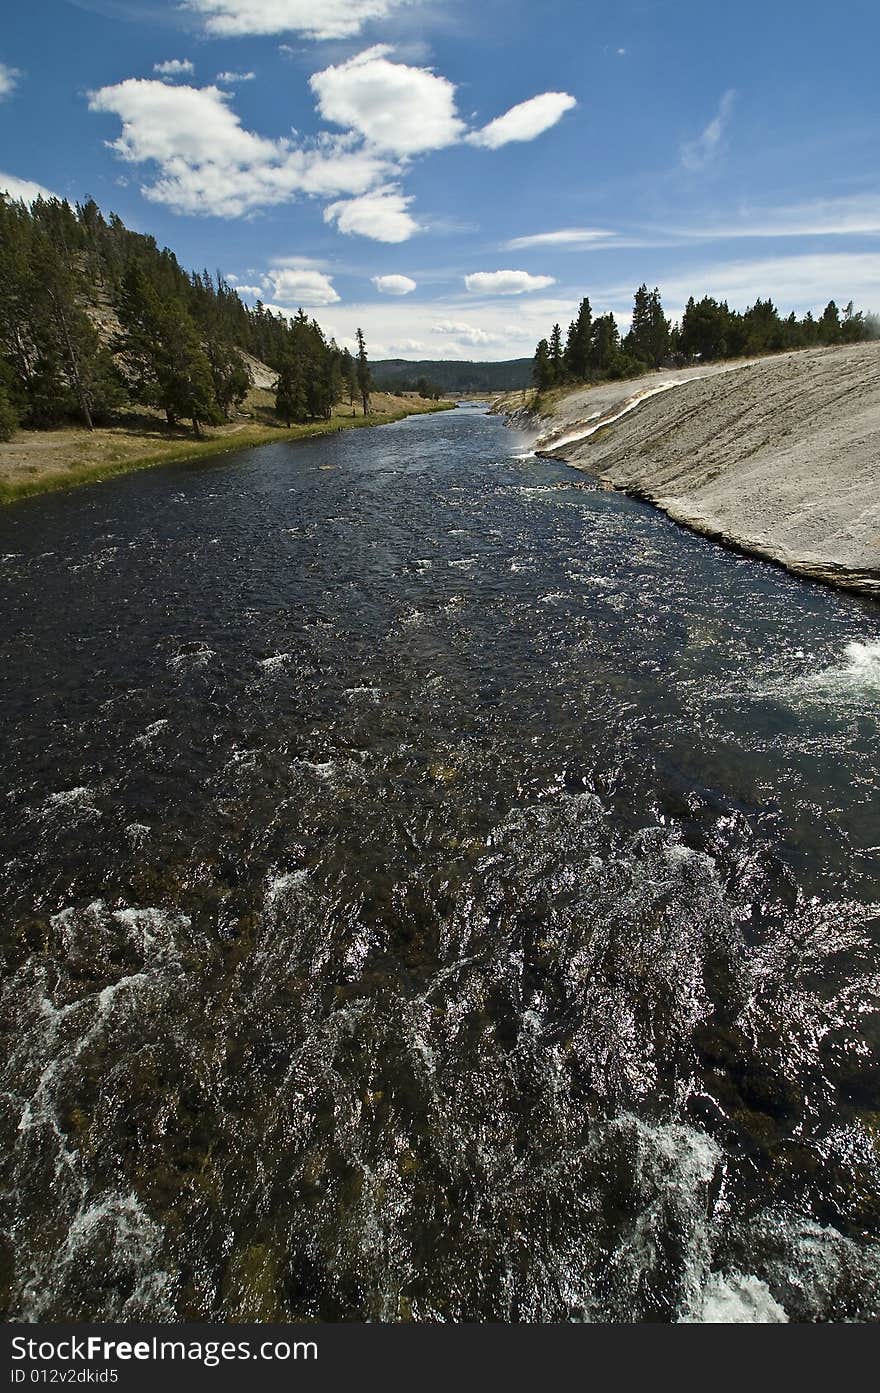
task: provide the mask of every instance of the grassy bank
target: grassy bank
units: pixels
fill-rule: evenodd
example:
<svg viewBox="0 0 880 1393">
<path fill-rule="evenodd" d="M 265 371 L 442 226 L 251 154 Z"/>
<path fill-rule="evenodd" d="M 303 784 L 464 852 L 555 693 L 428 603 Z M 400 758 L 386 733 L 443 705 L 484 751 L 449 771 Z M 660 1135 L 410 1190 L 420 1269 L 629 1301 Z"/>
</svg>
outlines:
<svg viewBox="0 0 880 1393">
<path fill-rule="evenodd" d="M 450 409 L 454 403 L 376 392 L 372 399 L 373 410 L 369 416 L 353 415 L 350 407 L 339 407 L 330 420 L 285 428 L 273 418 L 270 393 L 256 390 L 248 397 L 248 418 L 208 431 L 200 441 L 182 431 L 169 432 L 157 416 L 145 412 L 117 425 L 89 432 L 82 429 L 19 432 L 12 441 L 0 443 L 0 504 L 13 502 L 21 498 L 104 480 L 136 470 L 159 465 L 207 459 L 220 454 L 278 441 L 304 440 L 344 430 L 392 423 L 411 415 Z"/>
</svg>

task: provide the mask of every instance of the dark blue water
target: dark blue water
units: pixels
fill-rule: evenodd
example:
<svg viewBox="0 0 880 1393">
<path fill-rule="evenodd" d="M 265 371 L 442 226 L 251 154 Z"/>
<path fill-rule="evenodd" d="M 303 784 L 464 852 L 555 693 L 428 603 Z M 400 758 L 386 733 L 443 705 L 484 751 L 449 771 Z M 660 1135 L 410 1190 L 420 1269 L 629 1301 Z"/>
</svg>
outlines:
<svg viewBox="0 0 880 1393">
<path fill-rule="evenodd" d="M 522 457 L 519 438 L 479 411 L 464 410 L 303 444 L 267 446 L 207 466 L 162 468 L 0 511 L 4 1021 L 12 1044 L 3 1079 L 5 1273 L 10 1316 L 32 1319 L 496 1320 L 875 1319 L 880 1313 L 880 1012 L 878 1008 L 880 607 L 715 547 L 624 496 L 574 489 L 566 466 Z"/>
</svg>

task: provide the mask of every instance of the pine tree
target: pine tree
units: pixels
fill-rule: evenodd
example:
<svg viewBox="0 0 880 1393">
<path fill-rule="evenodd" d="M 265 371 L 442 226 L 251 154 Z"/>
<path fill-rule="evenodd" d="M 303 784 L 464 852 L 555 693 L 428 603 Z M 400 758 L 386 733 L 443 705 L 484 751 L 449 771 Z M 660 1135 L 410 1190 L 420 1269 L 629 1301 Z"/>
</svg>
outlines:
<svg viewBox="0 0 880 1393">
<path fill-rule="evenodd" d="M 670 354 L 670 340 L 671 326 L 663 311 L 660 290 L 656 286 L 649 296 L 649 331 L 648 340 L 649 362 L 655 369 L 663 366 Z"/>
<path fill-rule="evenodd" d="M 343 390 L 342 367 L 341 354 L 335 342 L 332 340 L 326 348 L 324 358 L 324 367 L 321 381 L 325 419 L 331 420 L 334 407 L 341 398 Z"/>
<path fill-rule="evenodd" d="M 78 415 L 87 429 L 92 429 L 95 418 L 119 406 L 124 396 L 120 377 L 83 307 L 88 302 L 90 289 L 84 273 L 81 233 L 73 210 L 65 203 L 38 199 L 32 208 L 0 198 L 0 353 L 8 366 L 3 375 L 27 426 L 52 426 L 68 415 Z"/>
<path fill-rule="evenodd" d="M 357 379 L 355 362 L 348 348 L 344 348 L 342 354 L 342 360 L 341 369 L 344 388 L 353 415 L 355 415 L 355 400 L 357 393 Z"/>
<path fill-rule="evenodd" d="M 97 330 L 78 305 L 73 279 L 57 255 L 44 248 L 41 263 L 42 293 L 45 297 L 47 322 L 53 339 L 53 347 L 69 391 L 88 430 L 93 430 L 96 416 L 107 415 L 122 401 L 121 383 L 110 356 L 102 349 Z"/>
<path fill-rule="evenodd" d="M 553 384 L 553 373 L 550 355 L 550 348 L 547 339 L 541 339 L 537 345 L 533 368 L 533 381 L 539 394 L 547 390 Z"/>
<path fill-rule="evenodd" d="M 292 422 L 302 424 L 308 419 L 308 404 L 303 361 L 301 355 L 291 352 L 283 361 L 281 367 L 276 388 L 276 411 L 290 429 Z"/>
<path fill-rule="evenodd" d="M 647 364 L 651 362 L 650 347 L 651 324 L 649 294 L 647 286 L 644 282 L 636 291 L 634 297 L 634 305 L 630 330 L 625 341 L 626 351 L 632 356 Z"/>
<path fill-rule="evenodd" d="M 680 342 L 681 350 L 688 358 L 697 357 L 705 361 L 712 361 L 726 356 L 730 327 L 730 314 L 726 304 L 717 302 L 714 298 L 707 296 L 698 302 L 689 297 L 682 320 Z"/>
<path fill-rule="evenodd" d="M 0 441 L 7 441 L 11 439 L 18 425 L 18 414 L 4 385 L 0 382 Z"/>
<path fill-rule="evenodd" d="M 564 358 L 561 327 L 558 323 L 553 326 L 549 343 L 549 356 L 552 380 L 554 385 L 559 385 L 564 379 Z"/>
<path fill-rule="evenodd" d="M 194 435 L 199 438 L 203 424 L 215 423 L 221 418 L 209 359 L 202 347 L 196 326 L 180 298 L 161 299 L 142 265 L 135 264 L 127 275 L 119 313 L 125 332 L 118 346 L 128 363 L 139 399 L 164 410 L 169 427 L 173 428 L 180 419 L 190 418 Z"/>
<path fill-rule="evenodd" d="M 590 374 L 590 357 L 593 323 L 592 311 L 589 299 L 585 297 L 581 302 L 577 318 L 570 327 L 565 352 L 566 368 L 569 376 L 576 381 L 586 381 Z"/>
<path fill-rule="evenodd" d="M 661 367 L 670 355 L 670 324 L 663 312 L 659 288 L 649 292 L 644 282 L 635 293 L 631 328 L 624 342 L 624 348 L 628 354 L 647 366 L 655 369 Z"/>
<path fill-rule="evenodd" d="M 595 372 L 600 377 L 612 377 L 620 374 L 620 361 L 621 352 L 619 331 L 613 314 L 609 313 L 594 320 L 591 358 Z"/>
<path fill-rule="evenodd" d="M 34 262 L 32 252 L 35 230 L 33 218 L 22 203 L 14 203 L 0 195 L 0 354 L 8 366 L 10 391 L 21 403 L 23 414 L 27 415 L 32 393 L 37 352 L 35 313 L 36 291 Z"/>
<path fill-rule="evenodd" d="M 357 382 L 362 401 L 364 417 L 369 414 L 370 406 L 370 393 L 372 385 L 372 378 L 369 366 L 364 336 L 361 329 L 357 328 L 356 333 L 357 351 Z"/>
<path fill-rule="evenodd" d="M 161 353 L 160 333 L 161 307 L 145 263 L 140 260 L 132 260 L 125 270 L 120 290 L 118 314 L 123 333 L 114 343 L 114 349 L 121 357 L 131 381 L 135 399 L 148 403 L 153 402 L 157 363 Z M 174 420 L 168 415 L 168 426 L 174 426 Z"/>
<path fill-rule="evenodd" d="M 844 310 L 840 328 L 841 341 L 848 343 L 862 342 L 866 336 L 865 327 L 865 316 L 861 311 L 855 312 L 853 301 L 849 301 Z"/>
<path fill-rule="evenodd" d="M 205 345 L 205 352 L 209 363 L 216 402 L 224 418 L 229 419 L 234 411 L 241 407 L 252 384 L 251 374 L 239 352 L 221 340 L 209 337 Z"/>
<path fill-rule="evenodd" d="M 219 415 L 209 361 L 201 345 L 195 325 L 181 304 L 173 301 L 163 309 L 159 327 L 161 352 L 155 367 L 158 403 L 165 409 L 171 419 L 189 418 L 196 438 L 200 437 L 202 424 L 218 423 Z"/>
<path fill-rule="evenodd" d="M 822 343 L 831 345 L 839 342 L 841 338 L 841 327 L 838 307 L 832 299 L 826 307 L 819 323 L 819 338 Z"/>
</svg>

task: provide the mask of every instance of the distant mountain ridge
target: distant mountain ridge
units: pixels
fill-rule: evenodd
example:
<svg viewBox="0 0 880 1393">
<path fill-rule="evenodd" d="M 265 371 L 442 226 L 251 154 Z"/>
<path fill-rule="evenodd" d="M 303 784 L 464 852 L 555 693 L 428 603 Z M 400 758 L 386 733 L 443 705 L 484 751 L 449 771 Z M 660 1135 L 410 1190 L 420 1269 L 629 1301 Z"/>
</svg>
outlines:
<svg viewBox="0 0 880 1393">
<path fill-rule="evenodd" d="M 531 358 L 496 362 L 437 360 L 410 361 L 401 359 L 380 360 L 371 363 L 372 375 L 377 386 L 387 387 L 409 385 L 414 388 L 421 377 L 445 391 L 452 393 L 479 392 L 499 392 L 520 390 L 531 385 L 533 364 Z"/>
</svg>

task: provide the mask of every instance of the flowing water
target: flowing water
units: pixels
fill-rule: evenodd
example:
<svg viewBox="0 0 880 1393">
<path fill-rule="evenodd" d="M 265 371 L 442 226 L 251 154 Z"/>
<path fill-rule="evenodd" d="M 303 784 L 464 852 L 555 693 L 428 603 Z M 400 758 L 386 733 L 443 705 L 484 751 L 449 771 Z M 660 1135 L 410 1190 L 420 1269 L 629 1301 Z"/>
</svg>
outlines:
<svg viewBox="0 0 880 1393">
<path fill-rule="evenodd" d="M 552 462 L 517 457 L 523 442 L 481 411 L 464 410 L 304 444 L 268 446 L 206 466 L 165 468 L 14 506 L 0 515 L 4 764 L 2 859 L 5 980 L 3 1275 L 11 1318 L 608 1321 L 876 1319 L 880 1313 L 880 806 L 876 785 L 880 688 L 880 607 L 718 548 L 632 499 L 568 486 L 581 477 Z"/>
</svg>

